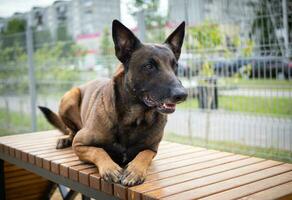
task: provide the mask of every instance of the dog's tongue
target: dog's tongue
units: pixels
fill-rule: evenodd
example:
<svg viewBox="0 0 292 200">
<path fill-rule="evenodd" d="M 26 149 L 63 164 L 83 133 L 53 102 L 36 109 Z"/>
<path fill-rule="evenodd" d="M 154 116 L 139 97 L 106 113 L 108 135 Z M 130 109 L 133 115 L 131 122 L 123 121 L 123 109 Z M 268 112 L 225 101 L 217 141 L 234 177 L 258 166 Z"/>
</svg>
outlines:
<svg viewBox="0 0 292 200">
<path fill-rule="evenodd" d="M 175 109 L 176 105 L 176 104 L 167 103 L 169 104 L 165 103 L 164 102 L 163 107 L 170 109 Z"/>
</svg>

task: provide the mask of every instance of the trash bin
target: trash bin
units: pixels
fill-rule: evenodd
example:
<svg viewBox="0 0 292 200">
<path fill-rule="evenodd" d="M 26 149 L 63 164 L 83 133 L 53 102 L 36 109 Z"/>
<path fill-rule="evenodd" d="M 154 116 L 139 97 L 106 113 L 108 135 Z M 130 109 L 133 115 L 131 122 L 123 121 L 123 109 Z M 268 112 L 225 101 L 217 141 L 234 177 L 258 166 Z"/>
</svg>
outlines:
<svg viewBox="0 0 292 200">
<path fill-rule="evenodd" d="M 205 78 L 201 81 L 203 82 L 198 86 L 198 100 L 199 108 L 203 109 L 207 109 L 208 107 L 208 99 L 209 95 L 211 99 L 211 104 L 210 108 L 213 109 L 218 109 L 218 95 L 217 78 L 215 77 L 211 77 L 209 78 Z"/>
</svg>

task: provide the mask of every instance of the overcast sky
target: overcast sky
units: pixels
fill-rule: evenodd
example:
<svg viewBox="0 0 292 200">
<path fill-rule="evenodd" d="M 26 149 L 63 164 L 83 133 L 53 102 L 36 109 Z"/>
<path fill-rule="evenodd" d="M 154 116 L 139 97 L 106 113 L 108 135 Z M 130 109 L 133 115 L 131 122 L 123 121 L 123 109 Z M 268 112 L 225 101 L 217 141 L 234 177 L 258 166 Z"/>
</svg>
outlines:
<svg viewBox="0 0 292 200">
<path fill-rule="evenodd" d="M 6 17 L 10 16 L 15 12 L 25 12 L 29 11 L 32 7 L 37 6 L 45 7 L 50 5 L 56 0 L 0 0 L 0 17 Z M 135 25 L 135 21 L 132 17 L 132 16 L 128 14 L 127 6 L 126 6 L 129 1 L 130 0 L 121 0 L 121 20 L 126 26 L 130 27 L 134 27 Z M 167 0 L 162 0 L 161 3 L 160 9 L 162 13 L 166 13 L 167 5 Z"/>
</svg>

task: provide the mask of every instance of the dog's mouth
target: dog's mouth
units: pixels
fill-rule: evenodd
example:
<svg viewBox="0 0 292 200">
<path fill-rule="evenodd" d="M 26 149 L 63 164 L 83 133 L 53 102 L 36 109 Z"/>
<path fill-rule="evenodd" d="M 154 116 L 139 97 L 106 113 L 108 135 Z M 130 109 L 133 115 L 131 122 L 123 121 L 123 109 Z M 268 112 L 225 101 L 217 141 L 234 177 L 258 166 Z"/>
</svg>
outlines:
<svg viewBox="0 0 292 200">
<path fill-rule="evenodd" d="M 174 112 L 176 107 L 176 104 L 175 103 L 163 102 L 159 102 L 155 100 L 151 97 L 149 96 L 145 96 L 143 99 L 144 103 L 149 107 L 157 108 L 156 109 L 157 111 L 164 114 L 170 114 Z"/>
</svg>

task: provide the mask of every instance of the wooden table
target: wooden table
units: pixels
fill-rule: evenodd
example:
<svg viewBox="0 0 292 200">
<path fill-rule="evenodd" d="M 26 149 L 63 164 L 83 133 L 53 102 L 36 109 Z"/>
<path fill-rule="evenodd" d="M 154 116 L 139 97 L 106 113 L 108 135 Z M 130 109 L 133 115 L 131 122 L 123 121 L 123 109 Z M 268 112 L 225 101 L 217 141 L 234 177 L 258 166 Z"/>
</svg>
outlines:
<svg viewBox="0 0 292 200">
<path fill-rule="evenodd" d="M 170 200 L 197 199 L 266 199 L 292 199 L 292 165 L 286 163 L 213 150 L 208 150 L 204 148 L 195 147 L 163 141 L 159 148 L 159 152 L 148 171 L 146 181 L 141 185 L 128 188 L 118 184 L 113 184 L 106 182 L 99 177 L 98 171 L 94 165 L 81 162 L 70 148 L 59 150 L 55 149 L 56 140 L 62 135 L 57 131 L 47 131 L 43 132 L 1 137 L 0 140 L 0 159 L 25 169 L 53 182 L 64 185 L 89 197 L 100 199 L 166 199 Z"/>
</svg>

